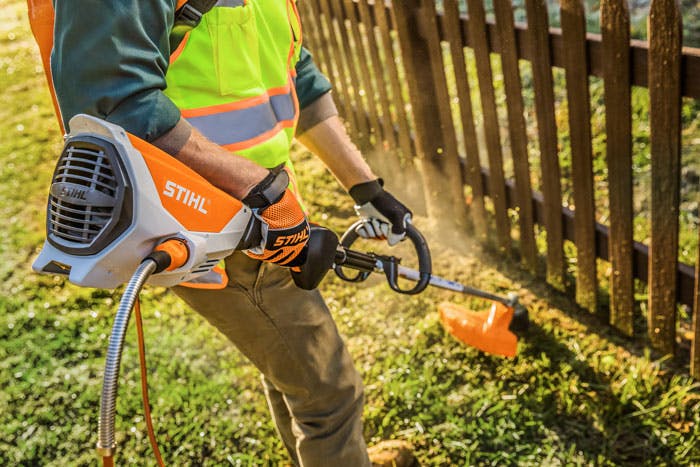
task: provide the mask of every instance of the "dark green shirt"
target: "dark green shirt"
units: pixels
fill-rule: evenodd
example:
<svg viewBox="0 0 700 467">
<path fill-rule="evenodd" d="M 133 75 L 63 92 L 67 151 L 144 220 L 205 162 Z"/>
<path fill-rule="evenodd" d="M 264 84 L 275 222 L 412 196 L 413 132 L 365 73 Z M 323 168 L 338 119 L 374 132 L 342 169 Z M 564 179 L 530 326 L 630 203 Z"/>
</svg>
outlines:
<svg viewBox="0 0 700 467">
<path fill-rule="evenodd" d="M 93 115 L 119 125 L 131 133 L 148 141 L 152 141 L 172 129 L 180 118 L 180 111 L 163 92 L 166 86 L 166 75 L 170 57 L 169 32 L 173 23 L 176 0 L 54 0 L 55 13 L 54 46 L 51 62 L 54 85 L 65 127 L 72 116 L 81 113 Z M 304 48 L 297 66 L 296 90 L 302 109 L 330 90 L 331 85 L 315 66 L 311 54 Z"/>
</svg>

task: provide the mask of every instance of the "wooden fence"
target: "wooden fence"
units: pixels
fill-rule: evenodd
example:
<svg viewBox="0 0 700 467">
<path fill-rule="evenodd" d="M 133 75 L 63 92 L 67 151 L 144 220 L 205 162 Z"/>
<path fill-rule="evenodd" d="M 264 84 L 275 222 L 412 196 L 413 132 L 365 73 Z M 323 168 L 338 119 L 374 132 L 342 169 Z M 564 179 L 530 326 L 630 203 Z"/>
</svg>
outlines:
<svg viewBox="0 0 700 467">
<path fill-rule="evenodd" d="M 580 306 L 593 312 L 601 311 L 597 258 L 611 261 L 609 323 L 631 337 L 635 332 L 635 278 L 648 284 L 647 326 L 649 343 L 664 354 L 676 354 L 678 303 L 694 309 L 691 331 L 691 373 L 700 378 L 700 294 L 693 265 L 678 263 L 682 96 L 700 100 L 700 50 L 682 48 L 682 23 L 677 0 L 652 0 L 649 18 L 648 42 L 630 41 L 630 21 L 626 0 L 601 1 L 601 35 L 587 34 L 583 0 L 560 0 L 561 29 L 550 28 L 546 0 L 525 0 L 528 25 L 514 23 L 512 0 L 493 0 L 494 21 L 489 21 L 482 0 L 466 0 L 469 16 L 461 15 L 457 0 L 442 0 L 442 11 L 437 10 L 435 0 L 396 0 L 393 5 L 379 0 L 306 0 L 299 3 L 305 28 L 305 42 L 314 53 L 318 64 L 334 82 L 339 109 L 352 134 L 363 146 L 386 149 L 381 159 L 369 159 L 394 176 L 419 171 L 427 214 L 435 219 L 448 219 L 459 227 L 473 226 L 476 234 L 486 241 L 490 225 L 495 225 L 495 244 L 507 255 L 515 249 L 525 266 L 538 275 L 543 255 L 547 282 L 563 290 L 566 277 L 565 240 L 576 245 L 575 298 Z M 649 122 L 651 129 L 651 232 L 649 246 L 633 241 L 633 194 L 631 85 L 649 88 Z M 603 77 L 610 225 L 596 223 L 589 76 Z M 564 68 L 569 119 L 569 135 L 574 209 L 563 206 L 553 67 Z M 530 61 L 536 118 L 540 192 L 532 190 L 527 127 L 524 111 L 520 60 Z M 507 134 L 499 123 L 492 54 L 499 54 L 507 112 Z M 471 89 L 478 89 L 484 138 L 479 139 Z M 472 49 L 478 83 L 470 81 L 464 50 Z M 505 177 L 503 139 L 508 138 L 513 177 Z M 536 224 L 546 232 L 546 252 L 538 253 Z M 485 145 L 488 168 L 482 166 L 478 145 Z M 458 99 L 457 119 L 450 105 Z M 517 216 L 517 229 L 513 229 L 510 216 Z M 465 201 L 465 186 L 469 187 L 470 197 Z M 459 140 L 465 152 L 459 155 Z"/>
</svg>

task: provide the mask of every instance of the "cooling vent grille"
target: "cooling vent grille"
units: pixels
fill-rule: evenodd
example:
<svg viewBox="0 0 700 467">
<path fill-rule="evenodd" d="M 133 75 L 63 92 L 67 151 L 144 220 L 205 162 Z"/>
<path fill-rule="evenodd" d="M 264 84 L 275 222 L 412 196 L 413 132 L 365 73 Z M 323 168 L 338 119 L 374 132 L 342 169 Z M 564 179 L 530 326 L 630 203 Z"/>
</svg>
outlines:
<svg viewBox="0 0 700 467">
<path fill-rule="evenodd" d="M 197 266 L 192 270 L 192 274 L 196 274 L 208 272 L 219 262 L 219 259 L 215 259 L 211 260 L 208 260 L 202 263 Z"/>
<path fill-rule="evenodd" d="M 118 183 L 113 166 L 103 149 L 93 145 L 68 145 L 64 150 L 58 163 L 54 175 L 52 192 L 49 197 L 48 216 L 48 226 L 51 234 L 60 239 L 74 243 L 90 245 L 112 218 L 118 196 Z M 55 191 L 53 187 L 58 187 Z"/>
</svg>

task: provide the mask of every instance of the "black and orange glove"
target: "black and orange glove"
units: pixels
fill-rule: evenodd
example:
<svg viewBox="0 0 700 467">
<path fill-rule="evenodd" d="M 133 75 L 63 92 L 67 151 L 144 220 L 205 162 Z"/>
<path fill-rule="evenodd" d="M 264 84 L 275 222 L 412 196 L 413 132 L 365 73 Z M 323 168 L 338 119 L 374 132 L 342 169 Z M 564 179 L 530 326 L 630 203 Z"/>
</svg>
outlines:
<svg viewBox="0 0 700 467">
<path fill-rule="evenodd" d="M 255 229 L 259 231 L 261 240 L 258 245 L 244 251 L 251 258 L 288 267 L 301 266 L 305 261 L 306 252 L 305 247 L 309 237 L 309 224 L 303 211 L 295 195 L 287 188 L 289 183 L 289 177 L 282 164 L 273 170 L 241 201 L 252 209 L 253 215 L 251 222 L 256 223 Z"/>
</svg>

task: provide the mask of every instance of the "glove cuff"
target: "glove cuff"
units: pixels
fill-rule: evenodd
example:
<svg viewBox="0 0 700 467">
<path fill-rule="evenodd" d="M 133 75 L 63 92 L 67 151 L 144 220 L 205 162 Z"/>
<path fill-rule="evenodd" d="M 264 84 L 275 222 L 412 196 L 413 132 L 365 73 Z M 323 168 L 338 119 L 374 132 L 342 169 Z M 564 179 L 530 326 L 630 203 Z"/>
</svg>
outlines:
<svg viewBox="0 0 700 467">
<path fill-rule="evenodd" d="M 379 179 L 367 182 L 357 184 L 350 188 L 349 194 L 355 202 L 355 204 L 360 206 L 369 202 L 382 192 L 384 183 L 383 179 L 379 178 Z"/>
<path fill-rule="evenodd" d="M 264 179 L 251 189 L 249 193 L 241 201 L 250 208 L 263 210 L 281 200 L 289 184 L 289 176 L 284 169 L 284 163 L 278 166 L 273 168 Z"/>
</svg>

